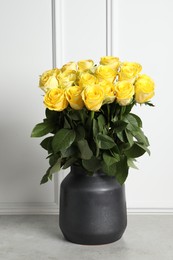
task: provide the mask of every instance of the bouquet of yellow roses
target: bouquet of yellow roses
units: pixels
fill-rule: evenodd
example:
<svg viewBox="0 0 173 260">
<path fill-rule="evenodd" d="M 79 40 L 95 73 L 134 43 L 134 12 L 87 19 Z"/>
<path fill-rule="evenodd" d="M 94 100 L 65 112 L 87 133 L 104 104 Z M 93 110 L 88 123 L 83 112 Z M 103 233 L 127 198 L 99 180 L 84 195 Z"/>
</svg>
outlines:
<svg viewBox="0 0 173 260">
<path fill-rule="evenodd" d="M 41 143 L 42 147 L 47 150 L 50 166 L 40 182 L 44 183 L 53 178 L 52 174 L 59 171 L 61 167 L 67 168 L 73 165 L 82 167 L 87 173 L 91 175 L 96 171 L 101 170 L 107 175 L 114 176 L 122 184 L 127 178 L 129 167 L 137 168 L 134 163 L 138 157 L 149 151 L 148 147 L 149 143 L 147 138 L 142 131 L 142 122 L 140 118 L 131 112 L 133 106 L 138 103 L 153 106 L 150 100 L 154 95 L 154 90 L 155 86 L 153 80 L 145 74 L 141 74 L 142 66 L 134 62 L 121 62 L 118 57 L 106 56 L 101 58 L 99 65 L 95 65 L 92 60 L 85 60 L 77 62 L 70 62 L 66 64 L 60 69 L 56 68 L 44 72 L 40 77 L 39 87 L 45 92 L 44 99 L 44 103 L 46 107 L 46 117 L 43 122 L 36 125 L 33 130 L 31 136 L 34 137 L 40 137 L 51 133 Z"/>
</svg>

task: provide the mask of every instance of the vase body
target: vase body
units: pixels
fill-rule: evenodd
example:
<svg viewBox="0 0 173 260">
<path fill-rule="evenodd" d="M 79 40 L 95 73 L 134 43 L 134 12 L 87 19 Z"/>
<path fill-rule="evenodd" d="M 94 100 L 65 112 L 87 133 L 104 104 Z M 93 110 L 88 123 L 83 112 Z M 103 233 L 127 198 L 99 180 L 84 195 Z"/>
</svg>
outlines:
<svg viewBox="0 0 173 260">
<path fill-rule="evenodd" d="M 127 224 L 127 218 L 125 194 L 125 188 L 123 184 L 122 186 L 116 181 L 115 177 L 108 176 L 100 172 L 96 172 L 93 176 L 88 176 L 81 167 L 72 166 L 71 171 L 61 183 L 60 192 L 60 215 L 59 222 L 60 228 L 65 238 L 73 243 L 89 245 L 107 244 L 120 239 L 124 232 Z"/>
</svg>

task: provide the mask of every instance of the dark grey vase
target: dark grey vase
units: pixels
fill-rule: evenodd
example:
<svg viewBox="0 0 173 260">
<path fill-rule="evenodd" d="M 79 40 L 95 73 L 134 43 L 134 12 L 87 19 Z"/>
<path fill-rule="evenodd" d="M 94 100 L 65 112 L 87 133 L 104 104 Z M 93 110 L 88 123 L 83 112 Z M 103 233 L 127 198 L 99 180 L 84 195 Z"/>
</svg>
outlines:
<svg viewBox="0 0 173 260">
<path fill-rule="evenodd" d="M 74 243 L 88 245 L 95 245 L 111 243 L 121 238 L 125 230 L 127 223 L 127 218 L 125 194 L 125 188 L 123 184 L 122 186 L 116 181 L 115 177 L 108 176 L 100 172 L 96 172 L 93 176 L 88 176 L 82 168 L 74 166 L 72 166 L 71 171 L 61 183 L 60 194 L 60 214 L 59 223 L 61 231 L 66 239 Z"/>
</svg>

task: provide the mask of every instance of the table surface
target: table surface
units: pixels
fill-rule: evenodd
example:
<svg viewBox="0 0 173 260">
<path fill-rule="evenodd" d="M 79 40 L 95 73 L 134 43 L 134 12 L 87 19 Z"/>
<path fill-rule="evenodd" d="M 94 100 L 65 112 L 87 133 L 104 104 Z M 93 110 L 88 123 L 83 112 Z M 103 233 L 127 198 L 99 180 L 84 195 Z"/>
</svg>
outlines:
<svg viewBox="0 0 173 260">
<path fill-rule="evenodd" d="M 119 241 L 106 245 L 90 246 L 74 244 L 65 240 L 59 228 L 58 224 L 59 220 L 57 215 L 24 215 L 13 216 L 0 216 L 0 259 L 5 260 L 80 260 L 139 260 L 173 260 L 173 215 L 128 215 L 128 226 L 123 236 Z"/>
</svg>

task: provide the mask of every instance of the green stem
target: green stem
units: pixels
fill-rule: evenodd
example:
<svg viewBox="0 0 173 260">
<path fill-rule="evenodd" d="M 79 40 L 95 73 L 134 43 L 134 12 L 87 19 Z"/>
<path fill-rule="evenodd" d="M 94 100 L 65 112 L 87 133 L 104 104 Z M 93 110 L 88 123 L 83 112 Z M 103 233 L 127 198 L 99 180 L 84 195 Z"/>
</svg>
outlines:
<svg viewBox="0 0 173 260">
<path fill-rule="evenodd" d="M 91 123 L 93 121 L 94 117 L 95 111 L 91 111 Z"/>
<path fill-rule="evenodd" d="M 90 136 L 91 134 L 91 129 L 93 132 L 93 121 L 95 113 L 95 111 L 91 111 L 90 117 L 91 121 L 90 135 L 89 133 Z M 96 157 L 100 156 L 99 155 L 99 148 L 96 142 Z M 92 133 L 92 135 L 93 135 L 93 134 Z M 94 137 L 93 136 L 93 138 L 94 138 Z"/>
<path fill-rule="evenodd" d="M 110 106 L 111 105 L 107 104 L 107 110 L 108 124 L 108 130 L 109 132 L 110 122 Z"/>
<path fill-rule="evenodd" d="M 85 111 L 81 110 L 79 111 L 82 123 L 84 126 L 85 121 L 84 123 L 84 117 L 83 112 Z"/>
<path fill-rule="evenodd" d="M 97 144 L 96 145 L 96 157 L 100 156 L 99 155 L 99 148 Z"/>
<path fill-rule="evenodd" d="M 120 109 L 120 120 L 122 120 L 123 114 L 124 113 L 126 108 L 123 106 L 121 106 Z"/>
<path fill-rule="evenodd" d="M 72 130 L 74 128 L 73 125 L 72 121 L 68 114 L 67 115 L 64 111 L 64 118 L 66 118 L 66 119 L 69 124 Z"/>
<path fill-rule="evenodd" d="M 88 124 L 89 130 L 88 128 L 89 132 L 88 135 L 90 138 L 91 134 L 92 130 L 93 132 L 93 124 L 94 114 L 95 112 L 94 111 L 90 111 L 89 117 L 90 115 L 89 122 L 89 126 Z"/>
</svg>

